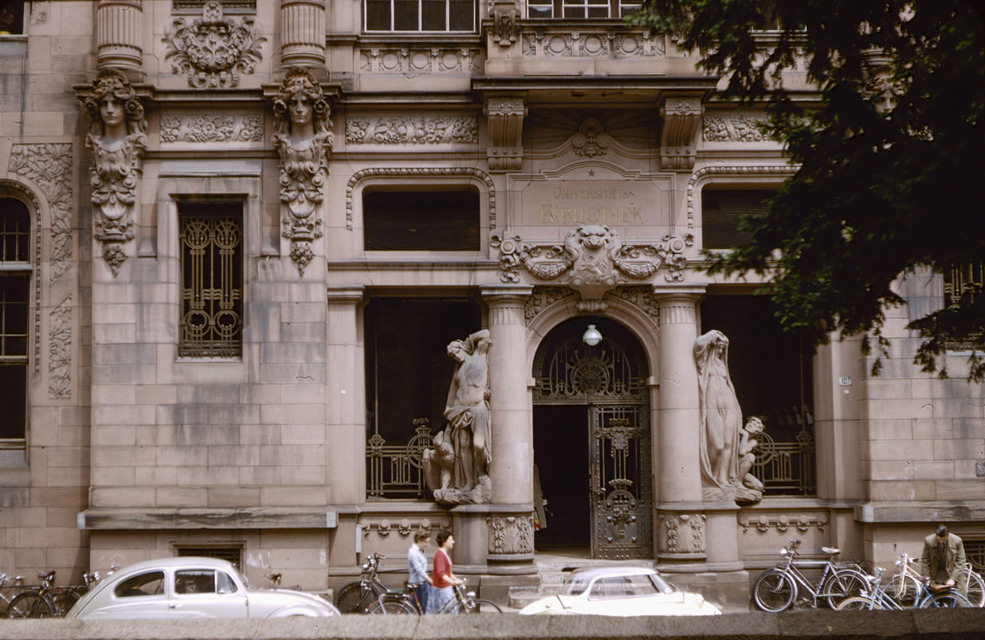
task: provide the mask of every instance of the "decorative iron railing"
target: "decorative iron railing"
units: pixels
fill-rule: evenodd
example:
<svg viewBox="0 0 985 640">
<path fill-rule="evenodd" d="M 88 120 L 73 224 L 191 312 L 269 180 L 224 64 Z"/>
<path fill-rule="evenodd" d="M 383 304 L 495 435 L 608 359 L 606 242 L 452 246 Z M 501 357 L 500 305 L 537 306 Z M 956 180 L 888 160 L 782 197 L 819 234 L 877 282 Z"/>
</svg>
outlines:
<svg viewBox="0 0 985 640">
<path fill-rule="evenodd" d="M 415 418 L 413 422 L 416 434 L 405 444 L 387 444 L 386 440 L 376 431 L 367 441 L 367 488 L 369 499 L 423 499 L 427 497 L 427 489 L 423 472 L 423 452 L 432 446 L 432 437 L 428 418 Z"/>
<path fill-rule="evenodd" d="M 966 559 L 978 573 L 985 572 L 985 540 L 964 540 L 964 544 L 966 555 Z"/>
<path fill-rule="evenodd" d="M 776 442 L 766 432 L 760 435 L 760 441 L 755 451 L 756 457 L 752 470 L 752 474 L 764 482 L 764 495 L 782 496 L 787 495 L 807 496 L 816 495 L 816 451 L 813 435 L 804 429 L 797 436 L 794 442 Z"/>
</svg>

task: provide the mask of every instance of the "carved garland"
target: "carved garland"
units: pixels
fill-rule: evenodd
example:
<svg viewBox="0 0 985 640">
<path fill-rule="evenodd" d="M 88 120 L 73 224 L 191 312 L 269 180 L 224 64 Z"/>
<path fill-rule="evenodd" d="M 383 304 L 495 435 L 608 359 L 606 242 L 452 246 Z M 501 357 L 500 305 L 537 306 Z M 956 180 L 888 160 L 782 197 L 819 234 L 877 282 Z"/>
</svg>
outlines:
<svg viewBox="0 0 985 640">
<path fill-rule="evenodd" d="M 237 86 L 240 74 L 253 72 L 256 64 L 262 58 L 260 47 L 265 40 L 254 26 L 254 19 L 246 15 L 240 24 L 230 18 L 224 18 L 222 3 L 217 0 L 209 0 L 203 5 L 201 18 L 194 19 L 190 25 L 186 25 L 183 18 L 174 18 L 173 27 L 162 39 L 167 46 L 166 59 L 171 59 L 173 73 L 187 73 L 189 85 L 196 88 L 221 88 Z"/>
<path fill-rule="evenodd" d="M 751 115 L 731 115 L 705 114 L 703 121 L 703 140 L 710 142 L 764 142 L 772 139 L 760 129 L 761 125 L 765 123 L 764 119 Z"/>
<path fill-rule="evenodd" d="M 49 397 L 55 399 L 67 399 L 71 397 L 71 360 L 72 338 L 72 317 L 71 296 L 66 296 L 50 314 L 49 323 L 49 361 L 48 365 L 49 373 L 49 381 L 48 385 Z"/>
<path fill-rule="evenodd" d="M 688 229 L 693 229 L 695 225 L 695 209 L 694 200 L 697 184 L 707 176 L 730 176 L 741 177 L 754 176 L 787 178 L 796 172 L 796 168 L 788 165 L 774 166 L 724 166 L 716 165 L 704 167 L 694 172 L 688 182 L 686 193 L 687 225 Z"/>
<path fill-rule="evenodd" d="M 71 220 L 73 195 L 72 190 L 72 172 L 73 156 L 71 143 L 54 143 L 50 144 L 14 145 L 9 162 L 9 171 L 29 179 L 41 189 L 48 203 L 51 214 L 51 246 L 49 282 L 54 282 L 69 269 L 72 255 L 72 237 Z M 37 249 L 35 259 L 40 261 L 40 231 L 36 235 Z M 28 190 L 22 190 L 34 201 L 34 196 Z"/>
<path fill-rule="evenodd" d="M 162 143 L 192 142 L 197 143 L 262 142 L 264 133 L 263 116 L 258 113 L 197 113 L 193 114 L 166 114 L 161 116 L 161 129 L 160 134 Z"/>
<path fill-rule="evenodd" d="M 478 144 L 478 118 L 471 116 L 445 116 L 439 117 L 417 116 L 384 116 L 375 118 L 351 118 L 346 121 L 346 142 L 350 144 L 376 144 L 380 145 L 401 144 L 446 144 L 450 143 L 469 144 Z"/>
<path fill-rule="evenodd" d="M 674 514 L 660 517 L 660 551 L 668 553 L 704 553 L 706 549 L 706 516 L 702 514 Z"/>
<path fill-rule="evenodd" d="M 418 521 L 413 521 L 405 518 L 397 522 L 392 522 L 388 519 L 382 519 L 378 522 L 362 523 L 361 527 L 363 538 L 369 538 L 371 532 L 375 532 L 380 537 L 388 537 L 391 533 L 395 533 L 402 537 L 406 537 L 420 529 L 429 530 L 444 528 L 448 528 L 448 524 L 438 523 L 434 523 L 429 519 L 423 518 Z"/>
<path fill-rule="evenodd" d="M 781 533 L 785 533 L 792 527 L 803 533 L 815 526 L 822 533 L 830 520 L 813 517 L 805 514 L 795 517 L 785 515 L 770 517 L 764 514 L 756 518 L 751 518 L 745 521 L 740 520 L 739 524 L 744 534 L 752 528 L 763 535 L 774 528 Z"/>
<path fill-rule="evenodd" d="M 346 229 L 353 230 L 353 198 L 355 187 L 359 182 L 367 178 L 382 177 L 402 179 L 455 178 L 464 179 L 473 178 L 482 180 L 486 187 L 488 198 L 489 227 L 496 227 L 495 186 L 491 177 L 485 172 L 480 169 L 471 167 L 455 168 L 404 168 L 400 167 L 390 168 L 369 168 L 358 171 L 352 175 L 347 184 L 346 191 Z"/>
<path fill-rule="evenodd" d="M 487 518 L 489 533 L 488 553 L 496 555 L 523 554 L 533 553 L 534 527 L 532 514 L 523 516 L 491 516 Z"/>
</svg>

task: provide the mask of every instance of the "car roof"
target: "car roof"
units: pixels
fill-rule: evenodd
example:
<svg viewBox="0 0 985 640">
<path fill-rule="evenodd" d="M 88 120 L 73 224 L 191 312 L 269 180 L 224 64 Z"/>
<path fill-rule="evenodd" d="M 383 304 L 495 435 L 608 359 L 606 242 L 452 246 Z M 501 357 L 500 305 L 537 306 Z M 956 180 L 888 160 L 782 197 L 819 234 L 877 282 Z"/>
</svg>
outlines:
<svg viewBox="0 0 985 640">
<path fill-rule="evenodd" d="M 587 567 L 579 568 L 572 572 L 571 576 L 580 580 L 588 580 L 593 578 L 602 576 L 625 575 L 648 575 L 657 573 L 653 568 L 643 566 L 619 565 L 617 566 L 609 566 Z"/>
<path fill-rule="evenodd" d="M 146 569 L 161 569 L 187 567 L 202 568 L 223 569 L 228 570 L 233 568 L 233 565 L 228 561 L 216 558 L 189 556 L 182 556 L 180 557 L 167 557 L 140 561 L 124 567 L 118 571 L 119 573 L 126 572 L 138 571 Z"/>
</svg>

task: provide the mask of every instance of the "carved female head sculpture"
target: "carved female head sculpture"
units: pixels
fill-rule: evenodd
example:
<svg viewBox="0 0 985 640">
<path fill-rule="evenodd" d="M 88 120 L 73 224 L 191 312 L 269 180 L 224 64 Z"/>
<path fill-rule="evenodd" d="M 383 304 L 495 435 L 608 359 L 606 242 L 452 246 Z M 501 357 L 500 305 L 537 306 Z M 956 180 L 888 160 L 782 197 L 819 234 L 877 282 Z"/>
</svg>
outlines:
<svg viewBox="0 0 985 640">
<path fill-rule="evenodd" d="M 309 72 L 303 69 L 291 69 L 282 82 L 278 96 L 274 100 L 275 125 L 277 133 L 295 138 L 319 135 L 330 134 L 329 118 L 331 114 L 330 107 L 322 89 Z"/>
<path fill-rule="evenodd" d="M 103 71 L 93 83 L 91 91 L 84 101 L 84 105 L 90 118 L 90 134 L 103 138 L 120 139 L 132 134 L 143 134 L 146 129 L 146 122 L 144 118 L 144 108 L 131 85 L 123 74 L 114 70 Z"/>
</svg>

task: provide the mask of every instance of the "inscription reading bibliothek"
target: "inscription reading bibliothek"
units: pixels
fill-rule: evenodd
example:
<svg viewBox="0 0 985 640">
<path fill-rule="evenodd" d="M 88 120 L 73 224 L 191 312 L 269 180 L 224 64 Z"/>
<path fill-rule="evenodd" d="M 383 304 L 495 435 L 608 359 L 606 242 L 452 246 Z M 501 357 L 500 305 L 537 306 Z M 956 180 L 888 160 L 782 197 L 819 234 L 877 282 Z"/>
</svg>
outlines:
<svg viewBox="0 0 985 640">
<path fill-rule="evenodd" d="M 544 183 L 532 183 L 523 192 L 523 224 L 567 227 L 591 224 L 615 226 L 652 224 L 653 210 L 660 211 L 665 196 L 652 183 L 615 181 L 556 181 Z"/>
</svg>

